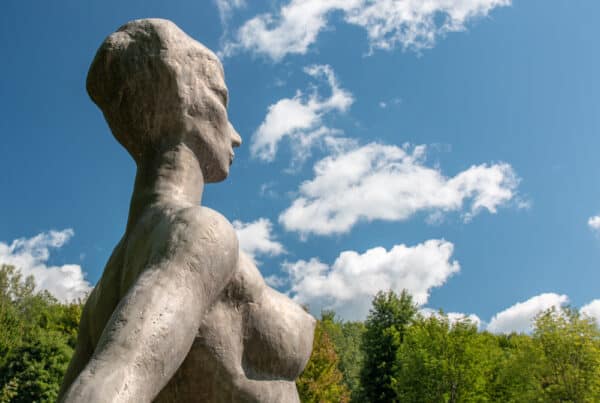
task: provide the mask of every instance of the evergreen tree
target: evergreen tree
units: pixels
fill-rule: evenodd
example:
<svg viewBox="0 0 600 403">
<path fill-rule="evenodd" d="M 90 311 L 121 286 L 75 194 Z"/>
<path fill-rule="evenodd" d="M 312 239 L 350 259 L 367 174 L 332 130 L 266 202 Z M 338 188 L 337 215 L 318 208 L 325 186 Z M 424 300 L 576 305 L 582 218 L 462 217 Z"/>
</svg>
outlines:
<svg viewBox="0 0 600 403">
<path fill-rule="evenodd" d="M 370 402 L 392 402 L 397 401 L 394 386 L 394 381 L 397 377 L 398 367 L 396 360 L 407 328 L 415 316 L 417 309 L 409 293 L 404 290 L 399 297 L 391 290 L 387 292 L 380 292 L 373 298 L 372 307 L 366 320 L 362 346 L 364 354 L 364 364 L 360 375 L 363 393 L 363 401 Z"/>
</svg>

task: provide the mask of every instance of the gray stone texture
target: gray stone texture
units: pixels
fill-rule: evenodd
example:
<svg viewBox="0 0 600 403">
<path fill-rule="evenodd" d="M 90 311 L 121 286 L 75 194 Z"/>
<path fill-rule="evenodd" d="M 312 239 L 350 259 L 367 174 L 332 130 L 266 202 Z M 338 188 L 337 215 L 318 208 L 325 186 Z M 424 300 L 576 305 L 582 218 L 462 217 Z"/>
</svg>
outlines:
<svg viewBox="0 0 600 403">
<path fill-rule="evenodd" d="M 226 179 L 234 156 L 233 149 L 241 144 L 241 139 L 227 118 L 228 97 L 222 65 L 214 53 L 187 35 L 169 20 L 147 19 L 129 22 L 107 38 L 98 51 L 89 71 L 87 82 L 88 93 L 102 111 L 115 137 L 135 159 L 137 170 L 126 230 L 113 252 L 99 281 L 86 303 L 81 320 L 77 347 L 61 388 L 59 402 L 299 402 L 294 380 L 302 371 L 310 356 L 315 320 L 294 302 L 267 286 L 251 259 L 239 252 L 237 236 L 230 222 L 217 212 L 200 205 L 204 184 Z"/>
</svg>

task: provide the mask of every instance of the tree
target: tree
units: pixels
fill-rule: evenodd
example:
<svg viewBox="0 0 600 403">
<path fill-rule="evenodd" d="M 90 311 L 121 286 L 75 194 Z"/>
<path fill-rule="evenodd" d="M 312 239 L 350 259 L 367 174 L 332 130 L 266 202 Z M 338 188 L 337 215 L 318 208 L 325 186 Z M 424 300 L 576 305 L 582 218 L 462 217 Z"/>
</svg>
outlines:
<svg viewBox="0 0 600 403">
<path fill-rule="evenodd" d="M 15 403 L 26 402 L 54 402 L 75 345 L 77 330 L 82 306 L 80 302 L 69 304 L 62 304 L 47 292 L 35 292 L 35 284 L 32 277 L 23 278 L 19 271 L 12 266 L 2 265 L 0 269 L 0 403 L 9 402 Z"/>
<path fill-rule="evenodd" d="M 362 338 L 365 331 L 365 325 L 361 322 L 346 322 L 342 324 L 342 330 L 343 338 L 341 343 L 335 345 L 339 345 L 340 357 L 340 362 L 339 366 L 344 378 L 344 382 L 349 389 L 352 402 L 361 402 L 362 390 L 362 386 L 360 380 L 360 372 L 363 366 L 364 360 L 364 354 L 362 348 Z"/>
<path fill-rule="evenodd" d="M 488 401 L 486 385 L 491 366 L 488 354 L 489 346 L 485 337 L 477 332 L 477 326 L 465 318 L 451 323 L 446 315 L 440 313 L 426 318 L 419 316 L 406 331 L 404 341 L 399 351 L 397 364 L 399 368 L 394 383 L 398 401 L 409 402 L 432 401 L 430 402 Z"/>
<path fill-rule="evenodd" d="M 336 353 L 339 359 L 338 363 L 338 367 L 343 376 L 343 382 L 349 390 L 351 401 L 361 402 L 361 394 L 360 373 L 363 363 L 363 352 L 361 348 L 363 334 L 365 330 L 365 325 L 361 322 L 347 322 L 337 319 L 334 311 L 330 311 L 326 310 L 321 313 L 321 325 L 326 332 L 333 343 Z"/>
<path fill-rule="evenodd" d="M 21 345 L 24 324 L 14 301 L 16 298 L 16 294 L 20 293 L 19 287 L 21 286 L 20 275 L 13 266 L 5 265 L 1 265 L 0 268 L 0 402 L 2 403 L 11 401 L 16 395 L 17 384 L 15 379 L 11 382 L 2 381 L 2 375 L 9 363 L 13 352 Z"/>
<path fill-rule="evenodd" d="M 363 335 L 362 349 L 364 354 L 364 363 L 360 376 L 363 393 L 363 401 L 372 402 L 390 402 L 397 401 L 394 386 L 394 381 L 397 377 L 398 366 L 396 362 L 401 345 L 407 328 L 415 316 L 417 309 L 410 295 L 405 290 L 398 296 L 391 290 L 387 292 L 379 292 L 372 301 L 372 307 L 368 315 L 365 325 L 365 331 Z"/>
<path fill-rule="evenodd" d="M 492 401 L 521 403 L 538 402 L 545 401 L 541 398 L 543 394 L 538 377 L 542 365 L 542 351 L 529 335 L 525 334 L 493 335 L 488 333 L 484 333 L 496 344 L 495 353 L 491 358 L 493 364 L 488 383 L 488 395 Z"/>
<path fill-rule="evenodd" d="M 592 402 L 600 401 L 600 330 L 593 319 L 581 316 L 577 310 L 563 307 L 558 309 L 554 307 L 543 312 L 536 317 L 533 335 L 534 342 L 538 344 L 543 354 L 543 364 L 540 369 L 539 378 L 541 388 L 546 399 L 551 401 Z"/>
<path fill-rule="evenodd" d="M 296 382 L 301 401 L 305 403 L 349 402 L 349 392 L 342 380 L 343 377 L 338 368 L 339 360 L 332 342 L 327 331 L 326 331 L 322 321 L 318 321 L 315 331 L 313 343 L 313 351 L 305 369 Z"/>
</svg>

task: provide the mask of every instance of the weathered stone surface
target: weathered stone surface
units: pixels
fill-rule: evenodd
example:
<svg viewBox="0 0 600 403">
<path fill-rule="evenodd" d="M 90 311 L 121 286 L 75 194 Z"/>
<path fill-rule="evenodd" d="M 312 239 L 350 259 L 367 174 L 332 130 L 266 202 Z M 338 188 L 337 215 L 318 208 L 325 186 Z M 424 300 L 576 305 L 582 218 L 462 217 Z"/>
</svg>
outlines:
<svg viewBox="0 0 600 403">
<path fill-rule="evenodd" d="M 294 381 L 302 371 L 311 352 L 313 323 L 303 309 L 266 285 L 256 267 L 248 257 L 241 253 L 237 271 L 217 302 L 203 320 L 199 333 L 186 359 L 176 374 L 156 399 L 156 403 L 197 401 L 218 402 L 263 402 L 268 403 L 299 402 Z"/>
<path fill-rule="evenodd" d="M 137 171 L 126 231 L 113 253 L 100 280 L 86 303 L 81 321 L 77 348 L 62 385 L 59 401 L 68 402 L 298 402 L 298 397 L 294 382 L 311 354 L 314 319 L 286 297 L 269 288 L 250 259 L 239 252 L 236 234 L 230 223 L 216 211 L 200 206 L 204 183 L 225 180 L 234 155 L 233 148 L 241 145 L 241 139 L 227 118 L 227 92 L 221 63 L 212 52 L 188 36 L 169 20 L 149 19 L 130 22 L 108 37 L 101 46 L 90 68 L 87 84 L 89 94 L 102 111 L 114 135 L 136 161 Z"/>
</svg>

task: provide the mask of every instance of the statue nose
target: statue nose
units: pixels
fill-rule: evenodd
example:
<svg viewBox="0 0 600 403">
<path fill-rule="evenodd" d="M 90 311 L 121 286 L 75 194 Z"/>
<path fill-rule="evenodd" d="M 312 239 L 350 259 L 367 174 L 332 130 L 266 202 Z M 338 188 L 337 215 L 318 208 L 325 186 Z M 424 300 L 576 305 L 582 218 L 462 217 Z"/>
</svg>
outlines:
<svg viewBox="0 0 600 403">
<path fill-rule="evenodd" d="M 235 147 L 239 147 L 242 143 L 242 139 L 240 135 L 237 132 L 231 123 L 230 124 L 230 129 L 232 146 Z"/>
</svg>

